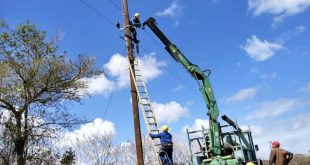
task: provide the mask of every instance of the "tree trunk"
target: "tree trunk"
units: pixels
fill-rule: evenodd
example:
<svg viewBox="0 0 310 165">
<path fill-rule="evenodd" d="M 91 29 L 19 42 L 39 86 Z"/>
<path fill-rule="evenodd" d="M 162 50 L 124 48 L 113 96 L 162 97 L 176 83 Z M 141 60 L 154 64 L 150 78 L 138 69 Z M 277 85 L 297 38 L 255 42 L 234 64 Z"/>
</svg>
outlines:
<svg viewBox="0 0 310 165">
<path fill-rule="evenodd" d="M 16 135 L 14 143 L 15 143 L 15 148 L 17 156 L 17 165 L 25 165 L 24 151 L 25 147 L 25 138 L 23 137 L 22 128 L 22 119 L 21 114 L 15 114 L 16 124 Z"/>
</svg>

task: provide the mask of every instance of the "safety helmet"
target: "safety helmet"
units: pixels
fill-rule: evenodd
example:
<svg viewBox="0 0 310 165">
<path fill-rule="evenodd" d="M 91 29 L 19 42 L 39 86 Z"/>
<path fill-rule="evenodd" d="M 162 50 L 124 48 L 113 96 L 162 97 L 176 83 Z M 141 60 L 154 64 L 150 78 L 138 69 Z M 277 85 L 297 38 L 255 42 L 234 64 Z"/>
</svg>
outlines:
<svg viewBox="0 0 310 165">
<path fill-rule="evenodd" d="M 134 15 L 135 17 L 140 18 L 140 14 L 139 13 L 135 13 Z"/>
<path fill-rule="evenodd" d="M 252 162 L 248 162 L 248 163 L 245 164 L 247 165 L 256 165 Z"/>
<path fill-rule="evenodd" d="M 167 132 L 169 129 L 170 128 L 166 125 L 163 125 L 162 128 L 163 131 Z"/>
<path fill-rule="evenodd" d="M 274 147 L 279 148 L 280 146 L 280 142 L 276 141 L 273 141 L 272 143 L 272 147 Z"/>
</svg>

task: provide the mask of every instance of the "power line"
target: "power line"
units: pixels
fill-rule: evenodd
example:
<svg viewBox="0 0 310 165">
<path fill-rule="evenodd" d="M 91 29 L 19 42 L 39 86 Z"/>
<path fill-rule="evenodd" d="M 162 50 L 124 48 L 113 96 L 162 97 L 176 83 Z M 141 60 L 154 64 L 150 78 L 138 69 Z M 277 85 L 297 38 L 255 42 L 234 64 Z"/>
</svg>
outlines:
<svg viewBox="0 0 310 165">
<path fill-rule="evenodd" d="M 117 86 L 116 87 L 116 82 L 114 82 L 112 91 L 111 91 L 108 101 L 105 111 L 103 117 L 103 119 L 105 119 L 107 112 L 109 109 L 110 104 L 112 100 L 113 96 Z M 123 58 L 118 69 L 118 74 L 116 75 L 119 75 L 123 61 Z M 125 47 L 123 55 L 124 53 L 125 55 L 126 49 L 126 47 Z"/>
<path fill-rule="evenodd" d="M 101 13 L 95 8 L 85 1 L 83 0 L 81 0 L 79 1 L 90 9 L 92 10 L 102 18 L 114 27 L 112 28 L 115 28 L 115 23 Z"/>
<path fill-rule="evenodd" d="M 190 89 L 191 93 L 192 91 L 194 95 L 195 94 L 197 93 L 196 90 L 195 90 L 191 87 L 183 80 L 177 75 L 173 72 L 171 71 L 167 68 L 168 69 L 164 69 L 167 71 L 176 78 L 184 85 L 189 89 Z M 143 30 L 148 36 L 149 37 L 155 42 L 157 46 L 166 51 L 158 41 L 150 34 L 145 30 Z M 143 47 L 144 51 L 145 51 L 145 50 Z M 180 66 L 179 64 L 178 66 Z"/>
<path fill-rule="evenodd" d="M 108 0 L 110 3 L 118 9 L 122 11 L 122 8 L 120 7 L 111 0 Z"/>
<path fill-rule="evenodd" d="M 149 37 L 155 42 L 157 46 L 164 50 L 164 49 L 160 43 L 152 36 L 145 30 L 143 30 L 147 35 Z"/>
<path fill-rule="evenodd" d="M 110 104 L 112 100 L 114 94 L 117 87 L 116 84 L 116 82 L 114 82 L 112 91 L 111 92 L 108 99 L 108 102 L 105 109 L 103 117 L 102 116 L 103 121 L 105 121 L 106 115 L 109 109 Z M 120 69 L 122 65 L 123 61 L 123 58 L 119 66 L 118 70 L 118 74 L 120 73 Z M 96 134 L 97 136 L 98 134 L 101 130 L 101 126 L 103 125 L 99 125 L 99 127 Z M 125 46 L 124 53 L 122 54 L 125 54 L 126 48 Z M 92 122 L 93 121 L 89 121 L 88 123 Z"/>
</svg>

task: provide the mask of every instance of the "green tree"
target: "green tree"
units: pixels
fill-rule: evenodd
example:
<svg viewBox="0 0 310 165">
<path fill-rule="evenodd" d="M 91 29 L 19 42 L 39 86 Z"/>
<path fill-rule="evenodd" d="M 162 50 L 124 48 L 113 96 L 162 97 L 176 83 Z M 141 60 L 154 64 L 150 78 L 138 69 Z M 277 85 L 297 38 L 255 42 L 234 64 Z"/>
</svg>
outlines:
<svg viewBox="0 0 310 165">
<path fill-rule="evenodd" d="M 66 52 L 59 52 L 57 44 L 58 39 L 56 37 L 47 42 L 47 33 L 39 30 L 36 26 L 27 22 L 11 29 L 2 21 L 0 21 L 0 111 L 8 111 L 12 116 L 12 121 L 9 128 L 13 135 L 13 141 L 16 154 L 17 165 L 23 165 L 32 158 L 29 153 L 38 151 L 27 148 L 33 144 L 37 145 L 46 143 L 45 139 L 51 138 L 58 129 L 71 127 L 74 124 L 78 124 L 82 121 L 72 115 L 65 110 L 65 103 L 75 101 L 80 101 L 83 97 L 83 93 L 79 91 L 87 89 L 87 84 L 83 79 L 95 73 L 93 59 L 87 57 L 83 55 L 79 55 L 75 61 L 70 60 Z"/>
<path fill-rule="evenodd" d="M 71 165 L 75 164 L 75 154 L 72 150 L 72 148 L 68 148 L 70 149 L 64 153 L 62 157 L 61 164 L 64 165 Z"/>
</svg>

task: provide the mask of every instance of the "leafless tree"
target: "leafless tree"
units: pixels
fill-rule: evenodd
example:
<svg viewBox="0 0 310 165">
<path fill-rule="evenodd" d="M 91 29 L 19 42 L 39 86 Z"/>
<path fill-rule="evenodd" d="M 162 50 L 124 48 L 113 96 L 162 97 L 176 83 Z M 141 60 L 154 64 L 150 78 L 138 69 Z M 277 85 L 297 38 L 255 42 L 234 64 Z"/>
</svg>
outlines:
<svg viewBox="0 0 310 165">
<path fill-rule="evenodd" d="M 115 158 L 116 156 L 115 163 L 117 165 L 127 164 L 130 165 L 135 165 L 136 163 L 136 152 L 135 145 L 132 141 L 128 140 L 129 141 L 120 144 L 115 147 Z"/>
<path fill-rule="evenodd" d="M 9 129 L 7 128 L 11 127 L 12 123 L 12 117 L 4 111 L 3 111 L 1 112 L 0 113 L 0 164 L 4 164 L 7 165 L 11 163 L 9 162 L 14 162 L 16 155 L 16 154 L 14 151 L 14 144 L 12 138 L 13 140 L 13 132 Z"/>
<path fill-rule="evenodd" d="M 97 133 L 98 134 L 93 134 L 85 135 L 87 134 L 77 136 L 69 142 L 69 146 L 75 151 L 77 164 L 84 164 L 101 165 L 112 164 L 116 161 L 115 149 L 113 146 L 113 139 L 114 139 L 113 135 L 109 133 L 105 134 Z"/>
<path fill-rule="evenodd" d="M 188 143 L 187 141 L 175 141 L 174 144 L 174 151 L 173 153 L 174 163 L 181 164 L 179 165 L 184 164 L 184 165 L 189 163 L 190 161 L 190 153 Z"/>
</svg>

